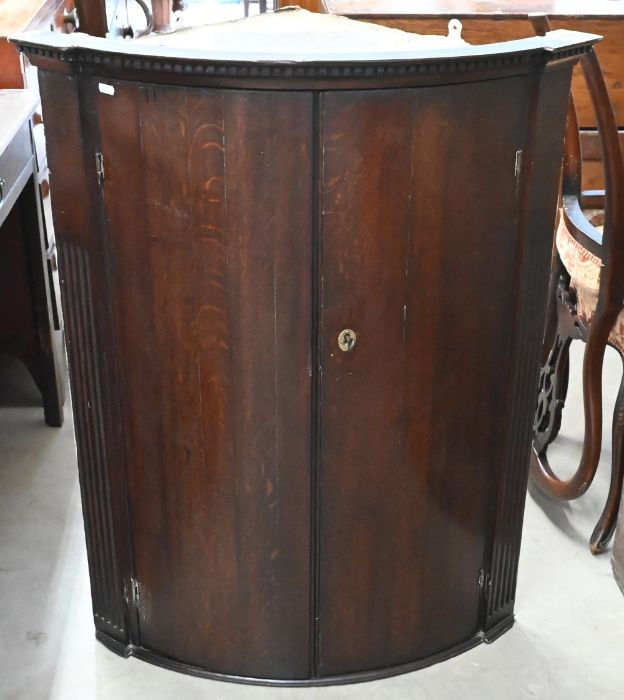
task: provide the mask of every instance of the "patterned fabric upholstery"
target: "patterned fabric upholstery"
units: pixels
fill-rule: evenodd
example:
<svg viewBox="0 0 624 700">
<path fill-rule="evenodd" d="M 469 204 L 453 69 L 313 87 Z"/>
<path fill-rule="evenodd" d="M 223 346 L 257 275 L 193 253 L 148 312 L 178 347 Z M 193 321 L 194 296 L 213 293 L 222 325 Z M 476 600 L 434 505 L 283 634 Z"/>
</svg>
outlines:
<svg viewBox="0 0 624 700">
<path fill-rule="evenodd" d="M 602 264 L 601 260 L 581 245 L 577 240 L 572 237 L 565 224 L 563 216 L 561 215 L 556 236 L 556 243 L 560 258 L 571 278 L 570 286 L 576 291 L 577 299 L 577 314 L 586 325 L 590 323 L 597 307 L 601 268 Z M 608 341 L 624 353 L 624 310 L 618 317 Z"/>
</svg>

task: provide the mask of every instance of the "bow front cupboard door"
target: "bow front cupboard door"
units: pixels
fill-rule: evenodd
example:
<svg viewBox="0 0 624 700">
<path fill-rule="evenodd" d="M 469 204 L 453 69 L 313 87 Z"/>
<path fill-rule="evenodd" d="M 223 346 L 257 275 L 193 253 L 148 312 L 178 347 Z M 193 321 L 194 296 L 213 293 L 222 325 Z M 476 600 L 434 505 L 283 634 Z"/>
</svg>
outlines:
<svg viewBox="0 0 624 700">
<path fill-rule="evenodd" d="M 168 657 L 228 674 L 303 678 L 309 674 L 311 413 L 312 97 L 308 93 L 196 90 L 142 86 L 117 82 L 114 97 L 94 91 L 99 146 L 104 162 L 103 204 L 126 460 L 135 573 L 143 592 L 137 620 L 142 645 Z M 274 110 L 280 111 L 280 132 L 271 127 Z"/>
<path fill-rule="evenodd" d="M 500 438 L 506 432 L 513 349 L 508 325 L 516 302 L 512 278 L 519 262 L 517 153 L 522 150 L 527 116 L 517 108 L 527 84 L 502 80 L 471 86 L 451 86 L 406 90 L 324 95 L 323 128 L 321 257 L 321 414 L 319 475 L 320 519 L 319 649 L 321 669 L 330 674 L 399 664 L 459 645 L 480 629 L 480 572 L 485 569 L 496 496 L 493 486 L 501 476 Z M 336 339 L 342 327 L 352 328 L 358 338 L 352 352 L 340 352 Z M 480 123 L 467 140 L 466 124 Z M 492 154 L 484 169 L 479 153 Z M 449 104 L 462 118 L 450 119 Z"/>
</svg>

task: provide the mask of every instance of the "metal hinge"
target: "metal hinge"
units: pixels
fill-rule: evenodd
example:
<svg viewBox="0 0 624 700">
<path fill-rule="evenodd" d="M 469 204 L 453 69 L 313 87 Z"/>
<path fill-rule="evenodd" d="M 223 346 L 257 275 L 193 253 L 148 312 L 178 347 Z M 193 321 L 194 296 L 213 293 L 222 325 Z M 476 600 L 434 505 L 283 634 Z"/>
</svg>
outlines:
<svg viewBox="0 0 624 700">
<path fill-rule="evenodd" d="M 131 606 L 138 609 L 140 604 L 140 599 L 141 587 L 139 582 L 136 578 L 132 577 L 130 580 L 130 602 Z"/>
<path fill-rule="evenodd" d="M 105 178 L 104 167 L 104 158 L 102 153 L 99 152 L 95 153 L 96 172 L 98 180 L 98 184 L 101 186 L 103 183 Z"/>
<path fill-rule="evenodd" d="M 478 579 L 478 588 L 481 593 L 486 594 L 490 584 L 490 576 L 486 573 L 484 569 L 480 569 Z"/>
<path fill-rule="evenodd" d="M 521 171 L 522 161 L 522 150 L 517 150 L 515 154 L 514 177 L 517 178 L 519 177 Z"/>
</svg>

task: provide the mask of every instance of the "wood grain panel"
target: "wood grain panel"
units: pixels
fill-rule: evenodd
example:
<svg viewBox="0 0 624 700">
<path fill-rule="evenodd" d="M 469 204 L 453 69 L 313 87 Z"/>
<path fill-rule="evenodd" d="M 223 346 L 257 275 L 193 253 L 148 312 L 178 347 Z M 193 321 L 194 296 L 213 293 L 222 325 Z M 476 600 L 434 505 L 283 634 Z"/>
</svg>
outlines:
<svg viewBox="0 0 624 700">
<path fill-rule="evenodd" d="M 603 164 L 601 160 L 583 160 L 583 167 L 582 184 L 583 190 L 604 190 L 605 186 L 604 169 Z"/>
<path fill-rule="evenodd" d="M 320 676 L 388 665 L 384 659 L 409 645 L 409 623 L 419 619 L 420 610 L 416 594 L 418 575 L 409 564 L 420 557 L 412 530 L 421 528 L 424 496 L 405 456 L 405 374 L 408 369 L 404 347 L 404 317 L 407 300 L 406 259 L 410 236 L 409 208 L 412 154 L 413 94 L 409 91 L 389 91 L 376 95 L 369 93 L 324 96 L 322 116 L 322 279 L 321 344 L 322 379 L 320 485 L 321 490 L 319 644 Z M 350 354 L 340 351 L 336 340 L 343 327 L 357 332 L 357 344 Z M 390 492 L 400 500 L 387 518 L 382 511 Z M 406 568 L 414 575 L 414 581 L 398 572 Z M 415 658 L 407 654 L 398 661 Z"/>
<path fill-rule="evenodd" d="M 506 423 L 505 396 L 509 341 L 506 327 L 513 300 L 510 284 L 517 261 L 517 221 L 510 214 L 517 208 L 516 152 L 522 143 L 525 115 L 516 106 L 524 103 L 524 81 L 502 80 L 477 85 L 420 89 L 415 91 L 326 95 L 323 116 L 323 248 L 321 512 L 320 671 L 326 674 L 381 668 L 428 656 L 466 640 L 478 632 L 481 601 L 477 582 L 490 545 L 485 536 L 495 508 L 491 486 L 502 468 L 496 442 Z M 335 339 L 341 327 L 352 327 L 359 337 L 352 353 L 339 352 Z M 489 153 L 488 168 L 479 168 L 480 153 Z M 465 303 L 464 299 L 483 299 L 485 305 Z M 478 123 L 469 142 L 465 131 Z"/>
<path fill-rule="evenodd" d="M 605 184 L 604 167 L 602 159 L 602 149 L 599 136 L 598 131 L 594 130 L 585 130 L 580 132 L 581 140 L 581 148 L 583 160 L 582 167 L 582 186 L 583 190 L 588 190 L 605 189 Z M 621 147 L 624 146 L 624 130 L 620 130 L 619 135 Z"/>
<path fill-rule="evenodd" d="M 240 467 L 237 477 L 240 489 L 249 490 L 245 507 L 238 507 L 239 556 L 246 564 L 239 578 L 242 646 L 249 649 L 249 671 L 276 677 L 306 677 L 310 671 L 310 549 L 311 335 L 312 175 L 312 98 L 310 94 L 228 91 L 225 102 L 226 196 L 229 267 L 234 276 L 231 280 L 232 400 L 238 407 L 232 428 L 239 441 L 236 458 Z M 275 115 L 279 115 L 279 129 L 275 128 Z"/>
<path fill-rule="evenodd" d="M 584 162 L 587 161 L 602 161 L 602 147 L 599 134 L 597 130 L 584 130 L 580 132 L 581 148 Z M 618 136 L 619 134 L 620 148 L 624 147 L 624 130 L 620 130 Z"/>
<path fill-rule="evenodd" d="M 98 108 L 106 173 L 105 194 L 111 245 L 113 305 L 122 378 L 122 402 L 129 467 L 136 575 L 140 584 L 139 624 L 141 645 L 165 655 L 218 672 L 281 678 L 307 677 L 309 670 L 309 610 L 310 288 L 311 99 L 308 95 L 137 88 L 131 84 L 115 83 L 116 96 L 99 95 Z M 278 135 L 270 124 L 275 109 L 284 127 Z M 297 297 L 285 292 L 297 288 Z"/>
</svg>

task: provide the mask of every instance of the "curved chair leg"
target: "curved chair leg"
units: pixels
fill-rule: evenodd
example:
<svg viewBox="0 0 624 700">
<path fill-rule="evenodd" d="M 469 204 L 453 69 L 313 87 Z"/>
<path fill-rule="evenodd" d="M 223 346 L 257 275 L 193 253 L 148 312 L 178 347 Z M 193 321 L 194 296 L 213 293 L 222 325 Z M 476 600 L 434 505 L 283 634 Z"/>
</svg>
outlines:
<svg viewBox="0 0 624 700">
<path fill-rule="evenodd" d="M 544 436 L 539 441 L 540 433 L 535 434 L 531 463 L 531 480 L 549 496 L 569 500 L 577 498 L 584 494 L 591 484 L 595 475 L 600 457 L 602 424 L 602 369 L 605 350 L 610 331 L 617 316 L 610 311 L 596 316 L 590 328 L 584 356 L 583 369 L 583 396 L 585 423 L 583 450 L 578 468 L 569 480 L 560 480 L 551 469 L 546 456 L 547 443 Z"/>
<path fill-rule="evenodd" d="M 622 492 L 622 486 L 624 478 L 624 375 L 623 375 L 615 405 L 612 428 L 612 465 L 610 485 L 607 501 L 603 511 L 590 539 L 590 547 L 594 555 L 603 552 L 606 548 L 615 530 Z M 624 363 L 624 355 L 620 354 Z"/>
</svg>

